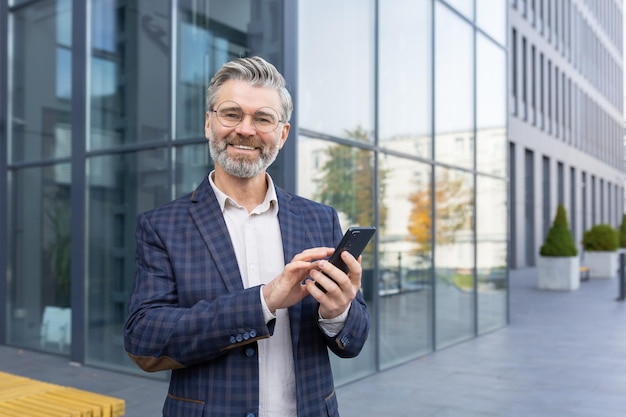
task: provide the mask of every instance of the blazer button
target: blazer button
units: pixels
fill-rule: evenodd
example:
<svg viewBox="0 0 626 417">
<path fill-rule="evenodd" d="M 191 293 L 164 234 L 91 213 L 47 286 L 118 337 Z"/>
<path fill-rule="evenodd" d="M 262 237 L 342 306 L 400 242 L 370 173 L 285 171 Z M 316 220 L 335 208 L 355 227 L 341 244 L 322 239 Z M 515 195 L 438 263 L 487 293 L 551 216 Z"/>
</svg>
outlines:
<svg viewBox="0 0 626 417">
<path fill-rule="evenodd" d="M 236 337 L 236 341 L 238 342 L 242 342 L 243 340 L 243 336 L 241 334 L 237 334 Z"/>
<path fill-rule="evenodd" d="M 243 339 L 245 340 L 249 340 L 250 336 L 251 335 L 247 332 L 244 332 L 243 335 Z"/>
<path fill-rule="evenodd" d="M 255 330 L 253 329 L 249 331 L 249 336 L 252 338 L 256 337 L 257 334 Z"/>
<path fill-rule="evenodd" d="M 255 356 L 255 349 L 251 347 L 250 347 L 246 349 L 245 353 L 247 357 L 251 358 Z"/>
<path fill-rule="evenodd" d="M 236 343 L 236 339 L 235 336 L 231 336 L 230 339 L 230 343 L 232 344 Z"/>
<path fill-rule="evenodd" d="M 247 412 L 246 417 L 256 417 L 254 413 L 248 413 Z"/>
</svg>

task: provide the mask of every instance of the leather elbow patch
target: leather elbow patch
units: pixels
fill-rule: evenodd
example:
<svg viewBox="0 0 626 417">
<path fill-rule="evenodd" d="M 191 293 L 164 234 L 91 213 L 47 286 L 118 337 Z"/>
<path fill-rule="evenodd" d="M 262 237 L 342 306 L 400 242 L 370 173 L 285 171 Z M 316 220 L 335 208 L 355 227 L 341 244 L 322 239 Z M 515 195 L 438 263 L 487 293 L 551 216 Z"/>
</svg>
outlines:
<svg viewBox="0 0 626 417">
<path fill-rule="evenodd" d="M 128 355 L 131 359 L 134 362 L 143 370 L 147 372 L 155 372 L 159 371 L 177 369 L 184 368 L 185 366 L 171 358 L 166 356 L 161 357 L 141 356 L 137 356 L 127 352 Z"/>
</svg>

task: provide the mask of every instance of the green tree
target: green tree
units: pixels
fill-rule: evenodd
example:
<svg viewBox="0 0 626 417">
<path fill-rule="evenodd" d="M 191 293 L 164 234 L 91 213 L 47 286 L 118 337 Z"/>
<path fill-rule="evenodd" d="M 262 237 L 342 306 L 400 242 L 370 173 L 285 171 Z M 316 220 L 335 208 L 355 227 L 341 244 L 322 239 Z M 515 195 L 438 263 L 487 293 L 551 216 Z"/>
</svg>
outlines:
<svg viewBox="0 0 626 417">
<path fill-rule="evenodd" d="M 586 251 L 608 251 L 612 252 L 617 250 L 619 246 L 619 233 L 610 224 L 596 224 L 583 234 L 583 246 Z"/>
<path fill-rule="evenodd" d="M 577 249 L 569 228 L 567 218 L 566 211 L 563 205 L 559 204 L 557 208 L 557 212 L 553 222 L 553 224 L 549 230 L 544 243 L 540 249 L 540 256 L 559 257 L 570 257 L 577 256 Z"/>
<path fill-rule="evenodd" d="M 70 228 L 71 216 L 64 202 L 69 201 L 69 191 L 59 188 L 52 195 L 49 199 L 52 203 L 46 207 L 46 211 L 47 223 L 51 232 L 51 238 L 46 249 L 46 256 L 49 260 L 50 272 L 53 276 L 54 282 L 53 294 L 47 294 L 48 298 L 50 296 L 55 297 L 49 301 L 59 307 L 70 307 L 71 261 L 71 247 Z"/>
</svg>

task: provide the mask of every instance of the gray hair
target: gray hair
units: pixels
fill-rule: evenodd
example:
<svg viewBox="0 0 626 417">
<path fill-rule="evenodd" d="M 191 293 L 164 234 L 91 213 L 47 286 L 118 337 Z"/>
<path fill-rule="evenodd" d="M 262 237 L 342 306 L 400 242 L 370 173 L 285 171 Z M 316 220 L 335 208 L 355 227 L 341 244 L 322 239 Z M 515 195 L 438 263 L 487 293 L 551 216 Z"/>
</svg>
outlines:
<svg viewBox="0 0 626 417">
<path fill-rule="evenodd" d="M 273 65 L 260 57 L 259 56 L 238 58 L 223 65 L 211 79 L 207 92 L 207 111 L 212 111 L 215 104 L 216 96 L 221 86 L 226 82 L 230 80 L 236 80 L 249 82 L 252 86 L 271 88 L 277 90 L 280 97 L 282 108 L 282 117 L 284 121 L 289 121 L 293 108 L 292 98 L 286 87 L 285 79 Z"/>
</svg>

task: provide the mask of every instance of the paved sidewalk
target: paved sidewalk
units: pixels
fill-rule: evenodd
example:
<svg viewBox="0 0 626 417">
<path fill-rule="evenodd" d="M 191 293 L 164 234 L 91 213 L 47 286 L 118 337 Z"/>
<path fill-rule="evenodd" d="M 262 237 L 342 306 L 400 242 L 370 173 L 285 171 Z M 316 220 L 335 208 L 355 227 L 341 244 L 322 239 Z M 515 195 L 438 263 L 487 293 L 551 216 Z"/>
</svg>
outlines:
<svg viewBox="0 0 626 417">
<path fill-rule="evenodd" d="M 552 292 L 535 290 L 535 269 L 513 271 L 511 275 L 511 323 L 508 327 L 434 353 L 400 366 L 337 388 L 342 417 L 413 417 L 622 417 L 626 415 L 626 302 L 617 302 L 618 280 L 592 280 L 583 283 L 577 292 Z M 166 382 L 83 366 L 70 366 L 66 358 L 0 346 L 0 370 L 59 384 L 71 386 L 125 399 L 127 411 L 125 417 L 159 416 L 167 388 Z"/>
</svg>

